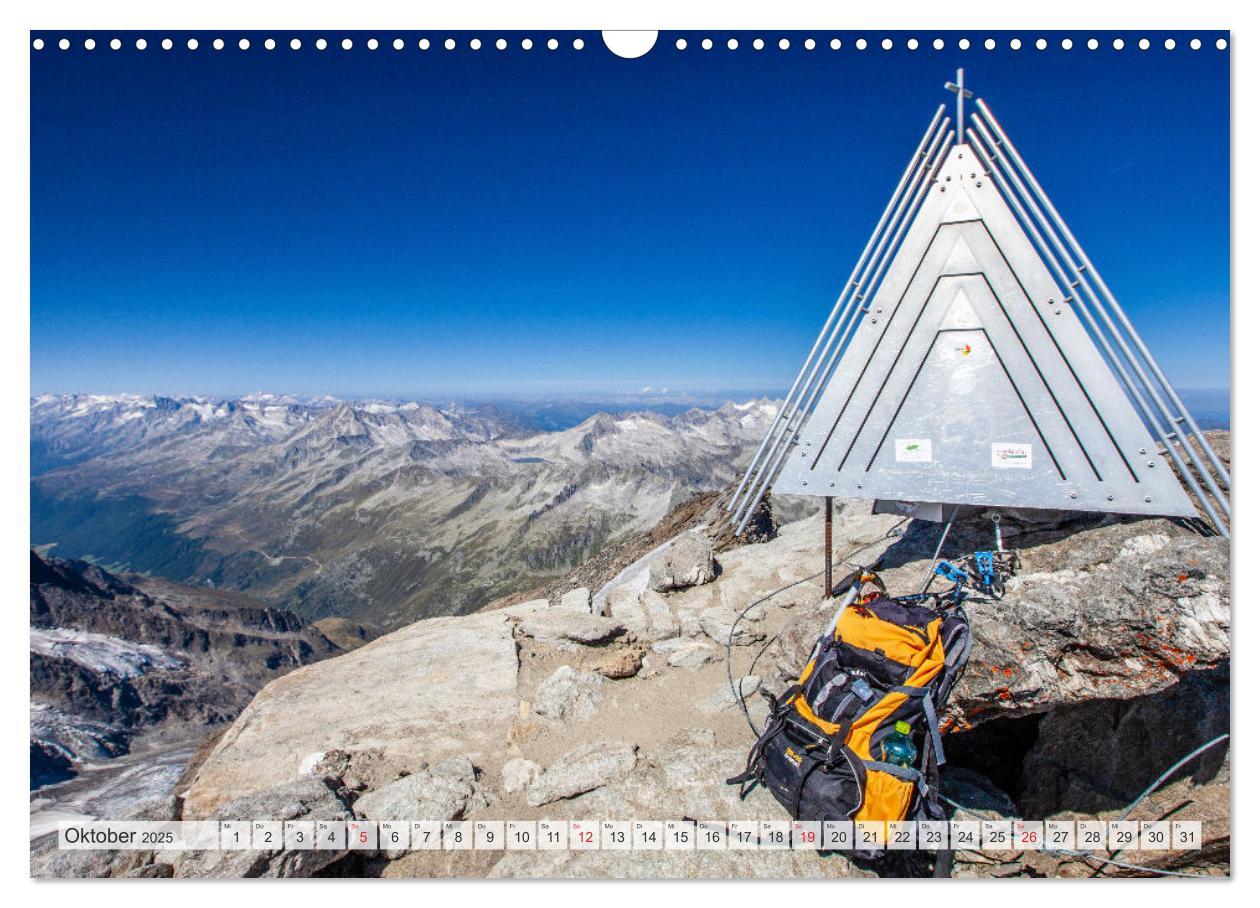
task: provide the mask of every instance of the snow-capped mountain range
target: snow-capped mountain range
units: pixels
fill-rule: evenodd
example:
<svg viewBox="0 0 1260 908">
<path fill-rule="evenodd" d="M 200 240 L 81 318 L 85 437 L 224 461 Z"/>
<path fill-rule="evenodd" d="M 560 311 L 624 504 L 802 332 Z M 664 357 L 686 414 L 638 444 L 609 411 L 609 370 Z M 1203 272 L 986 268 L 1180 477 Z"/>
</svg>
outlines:
<svg viewBox="0 0 1260 908">
<path fill-rule="evenodd" d="M 724 485 L 735 477 L 775 414 L 773 402 L 758 400 L 666 415 L 653 412 L 597 413 L 562 431 L 536 432 L 520 414 L 496 405 L 434 405 L 409 401 L 358 401 L 255 394 L 237 399 L 76 394 L 35 396 L 31 401 L 33 546 L 55 545 L 52 553 L 196 583 L 242 590 L 311 618 L 339 614 L 391 627 L 428 615 L 460 613 L 566 573 L 602 546 L 653 525 L 682 497 Z"/>
</svg>

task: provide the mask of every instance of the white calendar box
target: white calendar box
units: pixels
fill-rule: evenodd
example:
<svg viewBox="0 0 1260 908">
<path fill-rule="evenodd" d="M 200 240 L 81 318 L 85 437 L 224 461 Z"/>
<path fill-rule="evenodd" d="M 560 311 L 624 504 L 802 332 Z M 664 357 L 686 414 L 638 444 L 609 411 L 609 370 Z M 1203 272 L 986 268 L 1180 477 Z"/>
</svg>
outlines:
<svg viewBox="0 0 1260 908">
<path fill-rule="evenodd" d="M 918 849 L 932 851 L 943 850 L 948 847 L 948 823 L 944 821 L 919 821 L 918 826 Z"/>
<path fill-rule="evenodd" d="M 181 838 L 184 850 L 219 850 L 221 844 L 219 823 L 215 821 L 182 821 L 179 825 Z M 309 835 L 307 849 L 312 847 Z"/>
<path fill-rule="evenodd" d="M 1139 846 L 1142 850 L 1161 851 L 1169 850 L 1171 846 L 1171 822 L 1166 821 L 1140 821 L 1139 826 Z"/>
<path fill-rule="evenodd" d="M 220 821 L 220 849 L 225 850 L 248 850 L 250 846 L 250 825 L 248 821 L 230 820 Z"/>
<path fill-rule="evenodd" d="M 537 824 L 533 821 L 506 821 L 504 834 L 506 850 L 537 850 Z"/>
<path fill-rule="evenodd" d="M 1044 848 L 1051 850 L 1076 850 L 1076 821 L 1045 821 Z"/>
<path fill-rule="evenodd" d="M 802 821 L 798 820 L 791 823 L 791 845 L 794 850 L 822 850 L 822 823 L 818 821 Z"/>
<path fill-rule="evenodd" d="M 598 850 L 600 846 L 600 832 L 598 820 L 574 820 L 568 822 L 568 841 L 570 850 Z"/>
<path fill-rule="evenodd" d="M 285 821 L 284 826 L 284 844 L 286 850 L 313 850 L 315 846 L 315 823 L 311 821 Z"/>
<path fill-rule="evenodd" d="M 1087 851 L 1105 851 L 1107 846 L 1107 824 L 1102 821 L 1077 821 L 1077 849 Z"/>
<path fill-rule="evenodd" d="M 1044 846 L 1045 829 L 1042 821 L 1036 821 L 1018 820 L 1013 823 L 1013 838 L 1015 848 L 1023 850 L 1042 850 Z"/>
<path fill-rule="evenodd" d="M 758 821 L 744 820 L 731 820 L 728 825 L 728 848 L 735 850 L 756 850 L 758 846 Z"/>
<path fill-rule="evenodd" d="M 442 821 L 442 841 L 444 850 L 472 850 L 474 839 L 472 821 Z"/>
<path fill-rule="evenodd" d="M 887 826 L 887 849 L 892 850 L 917 850 L 917 823 L 913 821 L 888 821 Z"/>
<path fill-rule="evenodd" d="M 277 851 L 283 849 L 283 823 L 279 821 L 268 821 L 256 820 L 251 822 L 251 847 L 256 850 L 273 850 Z"/>
<path fill-rule="evenodd" d="M 633 850 L 662 850 L 664 842 L 664 832 L 663 821 L 648 821 L 632 820 Z"/>
<path fill-rule="evenodd" d="M 378 839 L 380 849 L 388 851 L 400 851 L 409 849 L 410 825 L 405 821 L 378 821 Z"/>
<path fill-rule="evenodd" d="M 854 836 L 855 848 L 862 850 L 884 850 L 886 842 L 886 826 L 885 821 L 856 821 L 854 825 Z"/>
<path fill-rule="evenodd" d="M 698 822 L 696 832 L 697 838 L 696 847 L 700 850 L 725 850 L 727 846 L 727 825 L 724 821 L 707 820 Z"/>
<path fill-rule="evenodd" d="M 827 820 L 822 822 L 822 830 L 823 846 L 826 850 L 843 851 L 851 851 L 854 847 L 854 825 L 852 821 L 839 821 Z"/>
<path fill-rule="evenodd" d="M 503 821 L 474 820 L 474 849 L 479 850 L 505 850 L 505 830 Z"/>
<path fill-rule="evenodd" d="M 966 850 L 979 851 L 981 846 L 981 830 L 979 821 L 956 821 L 950 821 L 950 834 L 951 848 L 955 850 Z"/>
<path fill-rule="evenodd" d="M 1108 826 L 1108 848 L 1113 851 L 1136 848 L 1138 844 L 1138 823 L 1134 821 L 1109 821 Z"/>
<path fill-rule="evenodd" d="M 411 821 L 410 826 L 410 849 L 415 850 L 436 850 L 441 848 L 441 821 L 429 820 L 422 821 Z"/>
<path fill-rule="evenodd" d="M 1013 839 L 1012 824 L 1010 820 L 981 820 L 981 850 L 1011 850 Z"/>
<path fill-rule="evenodd" d="M 1177 850 L 1196 850 L 1202 847 L 1202 822 L 1197 820 L 1191 821 L 1182 821 L 1176 820 L 1171 822 L 1172 849 Z"/>
<path fill-rule="evenodd" d="M 540 820 L 537 824 L 538 850 L 568 850 L 567 823 L 559 820 Z"/>
<path fill-rule="evenodd" d="M 758 824 L 759 848 L 763 850 L 775 850 L 788 849 L 790 844 L 790 829 L 788 821 L 780 821 L 762 820 Z"/>
<path fill-rule="evenodd" d="M 604 820 L 601 824 L 601 848 L 605 850 L 631 850 L 633 841 L 633 833 L 630 821 Z"/>
<path fill-rule="evenodd" d="M 335 850 L 339 851 L 347 849 L 347 840 L 346 825 L 344 821 L 324 820 L 315 820 L 316 850 Z"/>
<path fill-rule="evenodd" d="M 696 830 L 694 821 L 678 820 L 665 821 L 664 828 L 665 850 L 694 850 L 696 846 Z"/>
<path fill-rule="evenodd" d="M 375 821 L 365 820 L 350 820 L 346 824 L 348 846 L 350 850 L 377 850 L 378 832 Z"/>
</svg>

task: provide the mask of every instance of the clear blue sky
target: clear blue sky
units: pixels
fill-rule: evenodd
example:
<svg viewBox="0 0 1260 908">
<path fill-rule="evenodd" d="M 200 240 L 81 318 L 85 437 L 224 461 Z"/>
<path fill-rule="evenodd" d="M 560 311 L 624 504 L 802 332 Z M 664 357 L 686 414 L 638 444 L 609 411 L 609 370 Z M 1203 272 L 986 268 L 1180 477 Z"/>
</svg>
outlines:
<svg viewBox="0 0 1260 908">
<path fill-rule="evenodd" d="M 255 390 L 403 396 L 619 391 L 647 385 L 693 390 L 784 389 L 792 379 L 957 65 L 999 117 L 1173 379 L 1182 387 L 1224 387 L 1229 375 L 1229 53 L 1206 48 L 1139 51 L 1133 34 L 1123 52 L 1086 50 L 1082 34 L 1071 52 L 1005 49 L 1010 36 L 999 34 L 999 50 L 856 50 L 848 33 L 842 51 L 765 49 L 699 49 L 700 33 L 681 54 L 669 32 L 645 59 L 622 61 L 588 32 L 584 51 L 547 51 L 539 34 L 533 50 L 494 51 L 490 33 L 482 50 L 417 50 L 418 34 L 404 33 L 408 49 L 340 50 L 340 33 L 319 53 L 310 34 L 301 51 L 264 51 L 259 33 L 246 53 L 227 32 L 228 49 L 187 51 L 177 33 L 175 50 L 134 50 L 134 32 L 117 53 L 100 33 L 96 50 L 31 52 L 31 342 L 33 392 L 78 390 L 234 394 Z"/>
</svg>

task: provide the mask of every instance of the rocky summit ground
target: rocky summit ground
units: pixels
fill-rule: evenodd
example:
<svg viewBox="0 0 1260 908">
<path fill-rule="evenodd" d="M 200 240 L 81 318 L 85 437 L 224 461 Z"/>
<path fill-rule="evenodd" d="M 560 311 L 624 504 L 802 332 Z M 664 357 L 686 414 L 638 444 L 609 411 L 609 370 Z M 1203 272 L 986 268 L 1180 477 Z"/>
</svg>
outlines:
<svg viewBox="0 0 1260 908">
<path fill-rule="evenodd" d="M 556 819 L 787 819 L 783 809 L 760 788 L 743 801 L 725 779 L 741 770 L 753 735 L 731 686 L 745 694 L 754 725 L 765 715 L 759 690 L 780 691 L 836 604 L 821 597 L 821 520 L 818 514 L 784 526 L 773 540 L 711 552 L 720 513 L 715 505 L 708 528 L 691 529 L 622 571 L 605 587 L 464 616 L 422 620 L 333 659 L 298 669 L 264 687 L 190 777 L 180 796 L 147 809 L 183 818 Z M 1169 521 L 1009 521 L 1006 542 L 1022 552 L 1024 568 L 1001 603 L 975 603 L 969 611 L 977 643 L 947 717 L 947 792 L 968 811 L 988 816 L 1116 817 L 1168 764 L 1228 726 L 1229 544 Z M 923 872 L 905 864 L 859 865 L 841 855 L 810 852 L 411 851 L 394 853 L 244 852 L 127 855 L 116 862 L 74 852 L 34 855 L 36 874 L 172 874 L 178 876 L 331 875 L 523 877 L 841 877 Z M 1188 765 L 1132 816 L 1203 819 L 1205 849 L 1191 853 L 1126 852 L 1111 857 L 1128 864 L 1197 873 L 1229 871 L 1228 750 L 1218 747 Z M 852 503 L 836 517 L 837 558 L 884 558 L 883 573 L 894 593 L 919 589 L 941 527 L 870 515 L 869 504 Z M 959 876 L 1113 875 L 1144 872 L 1042 852 L 958 853 L 952 872 Z M 988 544 L 992 525 L 979 521 L 954 527 L 945 555 Z"/>
</svg>

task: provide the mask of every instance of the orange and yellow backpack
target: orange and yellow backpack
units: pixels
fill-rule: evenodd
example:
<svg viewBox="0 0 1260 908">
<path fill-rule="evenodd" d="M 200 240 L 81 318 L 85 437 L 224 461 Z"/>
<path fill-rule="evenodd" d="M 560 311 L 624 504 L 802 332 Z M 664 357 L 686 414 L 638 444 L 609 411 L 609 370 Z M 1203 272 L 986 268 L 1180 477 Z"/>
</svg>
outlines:
<svg viewBox="0 0 1260 908">
<path fill-rule="evenodd" d="M 959 603 L 920 596 L 889 598 L 876 574 L 860 573 L 850 578 L 857 595 L 839 610 L 830 628 L 818 639 L 796 683 L 774 699 L 763 730 L 752 749 L 745 772 L 727 781 L 741 785 L 741 797 L 761 782 L 796 820 L 940 820 L 945 816 L 937 800 L 938 768 L 944 763 L 938 719 L 953 686 L 965 667 L 971 650 L 971 630 Z M 919 756 L 918 765 L 902 766 L 881 760 L 881 742 L 901 722 L 908 723 Z"/>
</svg>

